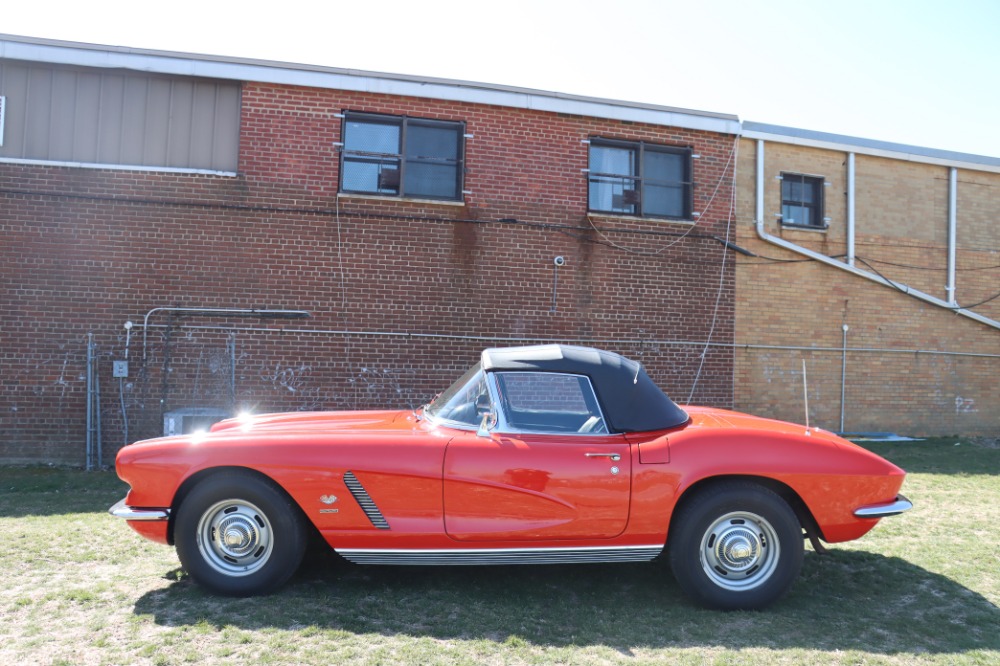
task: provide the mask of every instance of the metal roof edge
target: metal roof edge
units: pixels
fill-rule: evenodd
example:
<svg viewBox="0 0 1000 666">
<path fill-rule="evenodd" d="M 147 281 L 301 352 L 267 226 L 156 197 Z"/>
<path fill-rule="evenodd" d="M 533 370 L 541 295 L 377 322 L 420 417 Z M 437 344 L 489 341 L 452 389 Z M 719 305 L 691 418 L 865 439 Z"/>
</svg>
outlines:
<svg viewBox="0 0 1000 666">
<path fill-rule="evenodd" d="M 1000 173 L 1000 158 L 909 145 L 762 123 L 749 121 L 742 121 L 742 137 L 750 139 L 760 139 L 783 143 L 841 151 L 936 165 Z"/>
<path fill-rule="evenodd" d="M 735 115 L 686 109 L 493 84 L 429 77 L 424 77 L 246 58 L 184 53 L 0 34 L 0 58 L 57 64 L 123 69 L 156 73 L 367 92 L 484 104 L 645 123 L 738 135 L 740 130 L 739 118 Z"/>
</svg>

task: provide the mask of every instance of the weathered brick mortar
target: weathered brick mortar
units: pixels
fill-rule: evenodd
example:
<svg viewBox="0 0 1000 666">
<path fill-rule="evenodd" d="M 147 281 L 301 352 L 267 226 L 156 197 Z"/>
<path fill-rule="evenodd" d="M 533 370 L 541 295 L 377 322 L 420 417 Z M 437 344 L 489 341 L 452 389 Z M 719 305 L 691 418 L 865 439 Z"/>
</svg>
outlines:
<svg viewBox="0 0 1000 666">
<path fill-rule="evenodd" d="M 703 132 L 432 100 L 248 84 L 244 91 L 240 163 L 238 177 L 0 165 L 3 343 L 0 353 L 0 426 L 5 432 L 0 458 L 83 462 L 86 336 L 92 332 L 98 345 L 105 460 L 122 444 L 121 394 L 129 410 L 129 439 L 157 434 L 163 410 L 195 405 L 280 409 L 378 407 L 426 401 L 473 361 L 479 349 L 500 339 L 591 340 L 643 359 L 655 379 L 680 398 L 687 398 L 703 347 L 661 342 L 706 340 L 720 284 L 723 291 L 712 340 L 733 343 L 733 266 L 720 278 L 724 249 L 712 236 L 725 236 L 731 189 L 726 168 L 734 137 Z M 337 196 L 339 117 L 344 109 L 466 121 L 467 198 L 463 206 Z M 702 214 L 697 226 L 610 219 L 587 220 L 584 139 L 593 135 L 694 147 L 695 206 Z M 290 308 L 311 310 L 311 320 L 287 322 L 154 317 L 142 361 L 141 326 L 130 337 L 131 377 L 121 386 L 111 376 L 110 360 L 124 357 L 125 320 L 140 323 L 147 310 L 164 306 Z M 729 407 L 733 401 L 733 350 L 727 347 L 710 349 L 693 399 Z M 554 256 L 567 258 L 554 281 Z M 720 196 L 706 207 L 721 178 Z M 408 333 L 456 337 L 393 336 Z"/>
</svg>

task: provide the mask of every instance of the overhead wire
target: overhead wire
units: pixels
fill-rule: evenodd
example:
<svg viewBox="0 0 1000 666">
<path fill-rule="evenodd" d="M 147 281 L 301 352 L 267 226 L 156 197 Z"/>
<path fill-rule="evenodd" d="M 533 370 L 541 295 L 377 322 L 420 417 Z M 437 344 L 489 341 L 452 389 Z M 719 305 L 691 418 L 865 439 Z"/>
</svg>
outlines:
<svg viewBox="0 0 1000 666">
<path fill-rule="evenodd" d="M 698 367 L 688 397 L 687 404 L 691 403 L 702 373 L 707 355 L 712 343 L 712 339 L 718 319 L 722 295 L 725 290 L 725 280 L 727 263 L 726 258 L 730 245 L 729 239 L 735 214 L 736 188 L 736 180 L 734 156 L 738 158 L 738 153 L 740 137 L 736 136 L 734 146 L 720 180 L 720 184 L 728 169 L 729 164 L 734 163 L 733 175 L 731 179 L 732 189 L 732 194 L 728 211 L 725 242 L 723 246 L 723 252 L 720 267 L 719 285 L 716 296 L 712 318 L 704 346 L 700 355 Z M 733 381 L 735 382 L 735 367 L 734 369 Z M 715 193 L 710 201 L 714 201 Z M 716 193 L 719 189 L 717 184 Z M 706 206 L 707 211 L 710 206 Z"/>
<path fill-rule="evenodd" d="M 909 289 L 902 285 L 897 283 L 885 275 L 873 266 L 867 261 L 856 256 L 855 259 L 859 261 L 867 267 L 888 284 L 900 292 L 905 294 L 909 294 Z M 962 305 L 958 304 L 945 308 L 953 311 L 966 310 L 981 306 L 1000 298 L 1000 292 L 976 303 Z"/>
<path fill-rule="evenodd" d="M 579 241 L 599 245 L 632 254 L 655 256 L 686 239 L 698 239 L 725 242 L 717 236 L 696 231 L 696 224 L 682 232 L 658 229 L 600 228 L 589 221 L 589 225 L 542 222 L 513 218 L 489 219 L 391 213 L 377 210 L 344 209 L 338 197 L 333 208 L 320 208 L 297 206 L 278 206 L 254 204 L 237 204 L 218 202 L 129 197 L 34 190 L 0 188 L 0 194 L 50 198 L 57 197 L 117 204 L 180 207 L 208 210 L 228 210 L 246 213 L 305 215 L 334 218 L 339 229 L 341 214 L 357 218 L 436 223 L 451 223 L 485 225 L 497 224 L 510 225 L 557 232 Z M 653 252 L 648 253 L 633 249 L 611 240 L 610 234 L 672 238 L 676 240 Z M 801 260 L 785 260 L 753 255 L 769 261 L 794 263 Z M 715 261 L 701 262 L 688 260 L 683 263 L 701 263 L 715 265 Z M 716 193 L 724 180 L 724 176 L 716 186 Z M 597 231 L 599 238 L 592 238 L 592 231 Z M 343 242 L 338 232 L 338 245 Z M 338 261 L 342 261 L 342 256 L 338 256 Z"/>
<path fill-rule="evenodd" d="M 868 262 L 915 270 L 936 271 L 947 271 L 948 267 L 940 267 L 920 266 L 893 262 L 867 257 L 866 259 Z M 995 265 L 991 266 L 986 266 L 963 268 L 957 267 L 953 270 L 957 272 L 973 271 L 992 270 L 1000 269 L 1000 265 Z"/>
<path fill-rule="evenodd" d="M 870 240 L 856 240 L 856 246 L 887 247 L 895 249 L 939 250 L 941 246 L 902 243 L 900 242 L 878 242 Z M 974 247 L 967 244 L 962 250 L 969 252 L 977 252 L 995 254 L 999 249 L 995 247 Z"/>
<path fill-rule="evenodd" d="M 555 231 L 579 241 L 600 245 L 637 256 L 657 256 L 688 238 L 711 239 L 724 244 L 726 250 L 730 249 L 729 240 L 696 231 L 715 201 L 738 151 L 738 138 L 730 152 L 725 166 L 699 219 L 683 232 L 645 229 L 600 228 L 588 215 L 587 226 L 505 218 L 489 220 L 427 215 L 403 215 L 377 211 L 351 210 L 346 213 L 356 217 L 390 219 L 439 223 L 498 224 L 514 224 L 525 227 Z M 298 214 L 335 217 L 338 229 L 338 264 L 343 265 L 343 240 L 341 236 L 341 203 L 338 197 L 334 209 L 296 206 L 278 206 L 151 198 L 18 189 L 14 188 L 0 188 L 0 193 L 21 196 L 54 197 L 107 202 L 117 204 L 152 205 L 274 214 Z M 914 270 L 943 271 L 947 268 L 912 265 L 856 255 L 856 259 L 904 294 L 908 289 L 884 275 L 872 263 Z M 613 240 L 610 234 L 669 237 L 674 239 L 653 251 L 638 250 Z M 751 267 L 811 262 L 816 259 L 782 259 L 745 251 L 752 261 L 735 260 L 735 264 L 742 267 Z M 978 302 L 952 309 L 968 309 L 986 304 L 1000 297 L 999 293 Z M 955 269 L 961 272 L 1000 269 L 999 265 Z M 913 249 L 940 249 L 926 246 L 896 244 L 892 246 Z M 717 262 L 685 259 L 683 263 L 713 265 Z M 731 217 L 735 201 L 735 176 L 732 180 Z M 345 275 L 341 269 L 341 287 L 344 299 L 346 295 Z M 599 238 L 589 237 L 590 232 L 596 232 Z M 881 245 L 869 242 L 861 245 Z M 724 261 L 729 252 L 723 252 Z"/>
</svg>

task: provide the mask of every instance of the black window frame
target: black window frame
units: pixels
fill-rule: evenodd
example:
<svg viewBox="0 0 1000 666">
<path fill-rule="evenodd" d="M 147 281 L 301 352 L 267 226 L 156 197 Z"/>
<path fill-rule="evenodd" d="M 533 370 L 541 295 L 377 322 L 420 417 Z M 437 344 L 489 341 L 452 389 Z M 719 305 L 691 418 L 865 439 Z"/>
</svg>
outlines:
<svg viewBox="0 0 1000 666">
<path fill-rule="evenodd" d="M 781 172 L 781 208 L 780 219 L 783 226 L 793 228 L 816 230 L 826 230 L 829 226 L 825 217 L 825 187 L 826 179 L 822 176 L 788 172 Z M 793 216 L 790 220 L 786 214 L 786 206 L 809 210 L 813 223 L 798 222 Z M 812 201 L 808 201 L 804 194 L 797 199 L 790 190 L 793 183 L 800 184 L 804 189 L 807 185 L 812 191 Z"/>
<path fill-rule="evenodd" d="M 365 112 L 344 111 L 341 134 L 343 144 L 340 151 L 339 193 L 368 196 L 455 202 L 464 201 L 465 149 L 466 126 L 464 121 L 444 120 Z M 348 149 L 348 125 L 353 122 L 398 127 L 399 133 L 397 152 L 393 153 L 368 152 Z M 407 138 L 408 130 L 419 127 L 454 131 L 456 141 L 456 153 L 454 159 L 407 154 Z M 416 165 L 443 165 L 454 168 L 455 175 L 453 195 L 445 196 L 416 192 L 414 181 L 407 177 L 407 169 Z M 374 189 L 349 188 L 346 184 L 345 177 L 352 162 L 379 166 Z M 397 169 L 391 168 L 394 163 Z"/>
<path fill-rule="evenodd" d="M 603 215 L 637 217 L 652 219 L 677 220 L 689 221 L 693 219 L 693 148 L 689 146 L 675 146 L 647 142 L 591 137 L 589 141 L 587 179 L 587 198 L 588 212 Z M 595 171 L 592 167 L 592 152 L 595 147 L 617 148 L 632 151 L 632 169 L 635 175 L 607 173 Z M 682 188 L 681 209 L 677 215 L 651 212 L 642 204 L 647 200 L 647 186 Z M 654 153 L 679 156 L 681 160 L 682 180 L 659 180 L 646 173 L 646 153 Z M 601 202 L 595 202 L 594 187 L 598 182 L 612 184 L 617 180 L 623 185 L 621 194 L 612 194 L 612 205 L 607 208 L 595 207 Z M 628 180 L 633 182 L 633 188 L 623 187 Z M 621 205 L 615 205 L 615 197 L 620 197 Z"/>
</svg>

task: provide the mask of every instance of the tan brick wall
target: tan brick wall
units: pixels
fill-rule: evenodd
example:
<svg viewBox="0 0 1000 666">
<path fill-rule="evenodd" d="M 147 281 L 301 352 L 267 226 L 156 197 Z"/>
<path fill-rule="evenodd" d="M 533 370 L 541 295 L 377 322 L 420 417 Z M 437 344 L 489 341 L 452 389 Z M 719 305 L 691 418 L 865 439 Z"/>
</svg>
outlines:
<svg viewBox="0 0 1000 666">
<path fill-rule="evenodd" d="M 943 299 L 947 299 L 946 286 L 948 212 L 948 183 L 949 171 L 947 167 L 912 163 L 859 155 L 856 159 L 857 198 L 856 203 L 856 251 L 858 256 L 871 263 L 873 267 L 891 279 Z M 885 261 L 912 266 L 934 267 L 938 270 L 921 270 L 876 263 Z"/>
<path fill-rule="evenodd" d="M 799 422 L 804 420 L 802 360 L 806 359 L 811 424 L 840 430 L 842 387 L 845 431 L 893 431 L 907 434 L 1000 433 L 1000 331 L 886 287 L 817 262 L 799 260 L 801 256 L 760 240 L 754 230 L 756 141 L 744 140 L 741 145 L 737 184 L 737 244 L 769 259 L 740 256 L 737 262 L 735 403 L 738 409 Z M 856 154 L 856 255 L 888 278 L 944 299 L 947 276 L 948 167 Z M 765 142 L 765 225 L 771 234 L 829 256 L 846 254 L 847 152 Z M 973 303 L 1000 292 L 1000 257 L 996 254 L 1000 243 L 1000 174 L 958 170 L 958 258 L 957 297 L 960 303 Z M 780 182 L 774 178 L 782 171 L 824 176 L 828 182 L 825 215 L 831 219 L 828 232 L 782 230 L 774 214 L 780 210 Z M 999 299 L 975 310 L 988 317 L 1000 318 Z M 845 354 L 843 324 L 849 327 Z"/>
<path fill-rule="evenodd" d="M 957 212 L 960 223 L 957 229 L 958 248 L 957 257 L 958 276 L 956 300 L 963 304 L 981 302 L 1000 291 L 1000 270 L 989 268 L 1000 265 L 1000 175 L 963 171 L 958 174 L 958 205 Z M 995 319 L 1000 319 L 1000 298 L 975 309 L 980 313 Z"/>
</svg>

